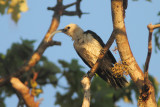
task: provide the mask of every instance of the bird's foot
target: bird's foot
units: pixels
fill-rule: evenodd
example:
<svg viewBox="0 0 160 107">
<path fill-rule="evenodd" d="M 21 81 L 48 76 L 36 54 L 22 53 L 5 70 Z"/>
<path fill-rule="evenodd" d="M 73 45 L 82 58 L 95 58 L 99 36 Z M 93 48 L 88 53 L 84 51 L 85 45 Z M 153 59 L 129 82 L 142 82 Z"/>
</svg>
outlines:
<svg viewBox="0 0 160 107">
<path fill-rule="evenodd" d="M 87 77 L 91 78 L 96 74 L 89 71 L 87 73 Z"/>
<path fill-rule="evenodd" d="M 105 54 L 105 50 L 103 49 L 101 49 L 100 52 L 101 55 Z"/>
</svg>

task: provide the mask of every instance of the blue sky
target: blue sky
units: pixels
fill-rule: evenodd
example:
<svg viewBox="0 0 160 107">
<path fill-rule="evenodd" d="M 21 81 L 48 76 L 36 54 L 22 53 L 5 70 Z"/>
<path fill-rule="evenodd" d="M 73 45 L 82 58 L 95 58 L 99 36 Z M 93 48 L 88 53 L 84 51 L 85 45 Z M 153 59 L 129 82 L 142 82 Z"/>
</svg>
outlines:
<svg viewBox="0 0 160 107">
<path fill-rule="evenodd" d="M 49 1 L 44 0 L 38 1 L 40 0 L 29 0 L 28 3 L 29 9 L 26 13 L 22 13 L 18 24 L 15 24 L 11 19 L 11 15 L 6 15 L 0 16 L 0 52 L 5 54 L 7 49 L 9 48 L 13 42 L 20 42 L 20 38 L 34 40 L 36 40 L 35 49 L 36 49 L 46 33 L 49 27 L 52 18 L 53 12 L 47 10 L 47 7 L 51 7 L 56 4 L 56 0 L 47 0 Z M 150 23 L 154 24 L 160 21 L 160 17 L 157 17 L 157 14 L 160 9 L 160 0 L 155 0 L 151 2 L 142 1 L 134 2 L 129 0 L 128 7 L 126 13 L 126 17 L 125 21 L 127 32 L 129 42 L 134 56 L 138 64 L 142 68 L 145 62 L 147 54 L 148 37 L 148 33 L 147 26 Z M 103 40 L 106 43 L 113 29 L 112 24 L 110 0 L 104 0 L 100 2 L 97 0 L 83 0 L 81 4 L 81 8 L 83 12 L 87 12 L 91 13 L 87 15 L 82 15 L 81 20 L 76 16 L 70 17 L 66 16 L 62 16 L 60 22 L 59 29 L 60 29 L 71 23 L 75 23 L 79 25 L 84 31 L 89 29 L 97 33 Z M 63 33 L 55 35 L 54 40 L 61 41 L 63 45 L 59 46 L 49 47 L 45 52 L 44 55 L 48 57 L 49 60 L 57 64 L 57 59 L 62 59 L 68 61 L 74 58 L 78 59 L 81 65 L 85 66 L 86 73 L 89 69 L 78 56 L 75 51 L 73 47 L 73 43 L 71 39 Z M 44 89 L 44 93 L 39 97 L 44 98 L 40 106 L 42 107 L 49 106 L 49 107 L 53 106 L 53 101 L 56 101 L 54 96 L 57 89 L 52 88 L 52 86 L 48 85 Z M 160 83 L 159 63 L 160 57 L 159 55 L 160 51 L 156 54 L 154 51 L 155 47 L 154 46 L 154 40 L 153 43 L 153 51 L 150 63 L 149 69 L 149 73 L 157 78 Z M 17 103 L 17 96 L 13 96 L 5 101 L 7 103 L 7 107 L 16 107 Z M 123 106 L 135 107 L 138 105 L 134 101 L 134 105 L 128 104 L 124 104 L 122 100 L 116 104 L 125 107 Z M 118 54 L 114 54 L 114 55 L 118 61 L 120 58 Z M 111 51 L 117 45 L 114 43 L 111 48 Z M 66 0 L 64 0 L 64 4 L 70 3 Z M 69 9 L 70 11 L 76 7 L 73 7 Z"/>
</svg>

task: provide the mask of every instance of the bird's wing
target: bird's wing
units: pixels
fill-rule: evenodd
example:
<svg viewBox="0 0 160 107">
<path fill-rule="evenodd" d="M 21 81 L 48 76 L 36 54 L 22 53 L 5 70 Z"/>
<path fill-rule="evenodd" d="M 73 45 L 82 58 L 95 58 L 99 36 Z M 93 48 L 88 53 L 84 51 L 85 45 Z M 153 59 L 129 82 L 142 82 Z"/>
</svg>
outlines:
<svg viewBox="0 0 160 107">
<path fill-rule="evenodd" d="M 91 68 L 91 67 L 87 61 L 82 57 L 76 49 L 75 47 L 75 49 L 76 51 L 79 56 L 87 66 Z"/>
<path fill-rule="evenodd" d="M 100 37 L 94 32 L 90 30 L 88 30 L 84 32 L 84 34 L 88 34 L 88 33 L 92 35 L 93 38 L 97 40 L 102 47 L 106 46 L 105 45 Z"/>
<path fill-rule="evenodd" d="M 88 30 L 85 32 L 83 33 L 86 34 L 90 33 L 93 37 L 93 38 L 97 40 L 102 47 L 104 48 L 105 45 L 101 38 L 94 32 L 90 30 Z M 110 50 L 108 50 L 107 54 L 111 60 L 114 65 L 116 62 L 116 60 Z"/>
<path fill-rule="evenodd" d="M 116 60 L 110 50 L 107 52 L 107 54 L 111 60 L 114 65 L 116 62 Z"/>
</svg>

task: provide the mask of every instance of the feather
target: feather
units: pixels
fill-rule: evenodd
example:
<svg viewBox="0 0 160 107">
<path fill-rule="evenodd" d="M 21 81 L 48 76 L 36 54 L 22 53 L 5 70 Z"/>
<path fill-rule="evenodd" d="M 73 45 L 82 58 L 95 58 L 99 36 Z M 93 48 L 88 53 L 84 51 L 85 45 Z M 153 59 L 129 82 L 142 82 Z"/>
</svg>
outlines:
<svg viewBox="0 0 160 107">
<path fill-rule="evenodd" d="M 126 82 L 127 82 L 125 78 L 123 77 L 117 78 L 112 74 L 112 70 L 111 69 L 116 62 L 116 60 L 110 50 L 108 50 L 108 51 L 104 58 L 102 63 L 98 69 L 97 69 L 96 73 L 105 81 L 113 86 L 113 87 L 118 88 L 118 87 L 120 88 L 124 87 Z M 103 48 L 104 48 L 105 45 L 102 40 L 97 34 L 90 30 L 87 30 L 87 31 L 83 33 L 83 34 L 87 36 L 88 34 L 88 36 L 91 35 L 94 39 L 95 40 L 98 42 L 102 49 Z M 87 61 L 92 59 L 90 59 L 86 60 L 86 57 L 84 58 L 85 55 L 81 55 L 83 54 L 87 54 L 83 52 L 81 52 L 74 44 L 75 49 L 77 53 L 81 58 L 86 65 L 90 67 L 90 68 L 94 66 L 94 63 L 91 63 Z M 97 49 L 95 47 L 91 47 L 89 48 L 93 48 Z M 86 43 L 84 42 L 83 42 L 84 44 Z M 97 58 L 99 57 L 97 56 L 96 56 Z M 79 37 L 81 37 L 80 35 Z M 80 47 L 79 45 L 78 47 Z M 99 50 L 101 50 L 100 48 Z"/>
</svg>

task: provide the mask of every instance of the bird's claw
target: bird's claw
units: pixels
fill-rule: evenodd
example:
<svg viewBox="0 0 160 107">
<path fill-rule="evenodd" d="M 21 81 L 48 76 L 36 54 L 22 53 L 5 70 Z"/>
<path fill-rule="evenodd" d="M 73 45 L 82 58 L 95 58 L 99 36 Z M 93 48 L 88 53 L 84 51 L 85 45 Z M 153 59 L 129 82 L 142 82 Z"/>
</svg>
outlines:
<svg viewBox="0 0 160 107">
<path fill-rule="evenodd" d="M 88 71 L 87 74 L 89 78 L 92 78 L 95 74 L 90 71 Z"/>
<path fill-rule="evenodd" d="M 84 75 L 83 78 L 88 77 L 91 79 L 95 74 L 89 71 L 88 70 L 87 74 Z"/>
<path fill-rule="evenodd" d="M 100 53 L 102 56 L 105 52 L 105 50 L 103 49 L 102 50 L 101 48 Z"/>
</svg>

